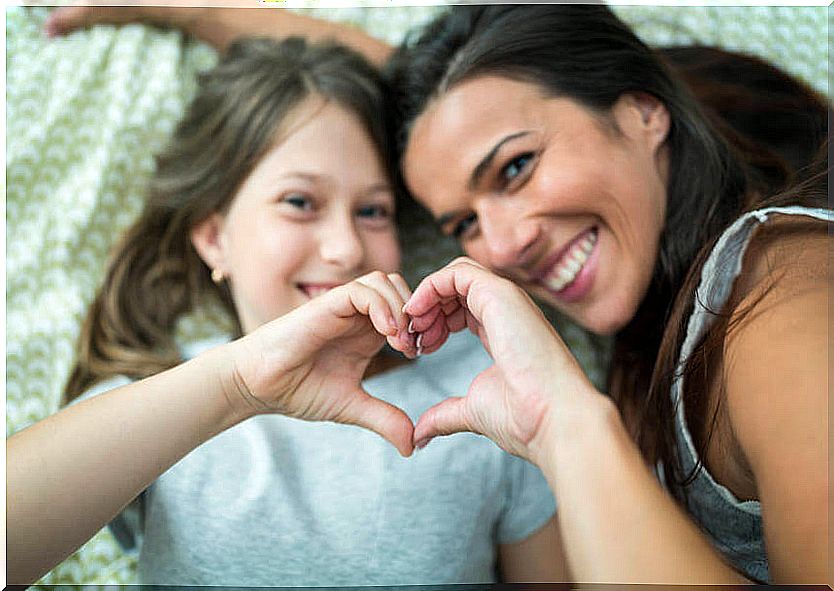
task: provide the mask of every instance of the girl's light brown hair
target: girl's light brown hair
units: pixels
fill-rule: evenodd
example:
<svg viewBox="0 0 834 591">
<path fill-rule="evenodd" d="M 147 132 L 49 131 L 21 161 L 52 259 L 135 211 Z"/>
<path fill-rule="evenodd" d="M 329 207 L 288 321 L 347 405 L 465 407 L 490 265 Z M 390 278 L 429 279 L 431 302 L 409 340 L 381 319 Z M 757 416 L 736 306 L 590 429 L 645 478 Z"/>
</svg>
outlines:
<svg viewBox="0 0 834 591">
<path fill-rule="evenodd" d="M 189 230 L 213 213 L 226 211 L 240 186 L 274 141 L 281 124 L 294 108 L 311 95 L 335 102 L 355 115 L 371 138 L 390 171 L 384 83 L 376 70 L 361 55 L 336 44 L 312 45 L 297 37 L 280 42 L 266 39 L 243 40 L 232 45 L 216 67 L 200 77 L 198 91 L 164 152 L 157 157 L 157 170 L 150 183 L 144 209 L 116 247 L 108 263 L 104 282 L 95 296 L 81 330 L 75 365 L 64 392 L 64 402 L 73 400 L 97 382 L 116 375 L 143 378 L 175 366 L 182 360 L 173 336 L 176 321 L 207 296 L 214 294 L 233 318 L 237 335 L 241 332 L 228 286 L 212 283 L 209 270 L 190 243 Z"/>
</svg>

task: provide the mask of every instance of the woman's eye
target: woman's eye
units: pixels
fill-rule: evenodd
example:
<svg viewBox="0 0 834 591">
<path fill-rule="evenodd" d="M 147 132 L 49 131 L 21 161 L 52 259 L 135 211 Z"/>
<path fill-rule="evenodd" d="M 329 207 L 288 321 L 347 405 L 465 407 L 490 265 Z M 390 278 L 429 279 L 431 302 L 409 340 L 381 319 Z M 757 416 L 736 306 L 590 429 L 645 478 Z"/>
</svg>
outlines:
<svg viewBox="0 0 834 591">
<path fill-rule="evenodd" d="M 311 211 L 313 208 L 313 203 L 311 199 L 305 195 L 297 193 L 286 195 L 282 200 L 282 202 L 302 211 Z"/>
<path fill-rule="evenodd" d="M 475 214 L 473 213 L 457 222 L 452 229 L 452 234 L 456 240 L 460 240 L 466 236 L 470 231 L 476 222 L 477 218 Z"/>
<path fill-rule="evenodd" d="M 510 160 L 501 170 L 501 178 L 506 182 L 511 182 L 523 172 L 533 157 L 533 153 L 524 153 Z"/>
<path fill-rule="evenodd" d="M 383 205 L 369 205 L 358 208 L 357 214 L 361 217 L 370 218 L 386 218 L 390 217 L 389 209 Z"/>
</svg>

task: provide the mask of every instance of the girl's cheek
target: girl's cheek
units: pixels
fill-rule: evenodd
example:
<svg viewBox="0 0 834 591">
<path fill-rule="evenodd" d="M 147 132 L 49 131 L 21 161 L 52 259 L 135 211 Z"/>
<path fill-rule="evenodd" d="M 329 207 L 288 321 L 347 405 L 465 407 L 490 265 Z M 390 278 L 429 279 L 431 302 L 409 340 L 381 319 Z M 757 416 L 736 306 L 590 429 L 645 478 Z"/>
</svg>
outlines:
<svg viewBox="0 0 834 591">
<path fill-rule="evenodd" d="M 401 255 L 400 244 L 396 233 L 394 231 L 387 242 L 384 252 L 386 252 L 388 260 L 386 265 L 388 273 L 399 271 L 401 266 Z"/>
<path fill-rule="evenodd" d="M 393 226 L 389 231 L 378 231 L 364 233 L 362 241 L 365 257 L 365 266 L 368 272 L 378 270 L 388 273 L 398 272 L 400 268 L 401 256 L 400 244 L 396 230 Z"/>
</svg>

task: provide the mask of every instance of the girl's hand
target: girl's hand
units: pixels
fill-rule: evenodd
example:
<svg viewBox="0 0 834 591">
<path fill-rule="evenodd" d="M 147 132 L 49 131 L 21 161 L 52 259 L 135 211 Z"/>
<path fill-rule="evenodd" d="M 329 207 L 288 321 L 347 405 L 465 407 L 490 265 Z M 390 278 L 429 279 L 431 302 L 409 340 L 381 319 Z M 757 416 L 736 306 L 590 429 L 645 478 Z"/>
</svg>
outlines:
<svg viewBox="0 0 834 591">
<path fill-rule="evenodd" d="M 413 451 L 413 423 L 401 409 L 371 396 L 360 385 L 366 368 L 387 339 L 391 346 L 411 356 L 416 352 L 414 336 L 407 333 L 407 320 L 401 309 L 411 292 L 400 275 L 375 272 L 333 289 L 231 344 L 234 362 L 234 393 L 239 394 L 252 408 L 248 414 L 273 412 L 312 421 L 331 421 L 362 426 L 374 431 L 393 444 L 404 457 Z"/>
<path fill-rule="evenodd" d="M 451 333 L 467 328 L 477 335 L 494 360 L 494 365 L 477 376 L 465 397 L 447 399 L 425 412 L 416 423 L 414 435 L 417 448 L 425 445 L 432 437 L 462 431 L 471 431 L 485 435 L 507 451 L 537 463 L 537 443 L 553 425 L 552 416 L 570 412 L 583 398 L 580 393 L 595 391 L 564 343 L 529 296 L 517 285 L 492 273 L 468 258 L 460 258 L 423 280 L 404 308 L 418 334 L 422 352 L 429 353 L 438 349 Z"/>
</svg>

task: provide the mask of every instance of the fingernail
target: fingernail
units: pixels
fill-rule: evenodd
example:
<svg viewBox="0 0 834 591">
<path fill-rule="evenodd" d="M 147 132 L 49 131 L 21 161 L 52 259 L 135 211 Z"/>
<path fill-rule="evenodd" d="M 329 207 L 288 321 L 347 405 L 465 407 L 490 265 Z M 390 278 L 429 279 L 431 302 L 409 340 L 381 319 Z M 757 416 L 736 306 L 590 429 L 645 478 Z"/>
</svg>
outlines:
<svg viewBox="0 0 834 591">
<path fill-rule="evenodd" d="M 422 341 L 423 333 L 419 333 L 416 338 L 416 348 L 417 348 L 419 352 L 422 348 Z"/>
<path fill-rule="evenodd" d="M 415 449 L 420 450 L 424 449 L 428 444 L 432 441 L 433 437 L 430 437 L 422 439 L 415 444 Z"/>
<path fill-rule="evenodd" d="M 413 319 L 409 320 L 409 321 L 407 329 L 408 333 L 413 334 L 415 331 L 413 327 Z"/>
</svg>

